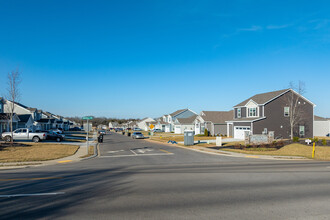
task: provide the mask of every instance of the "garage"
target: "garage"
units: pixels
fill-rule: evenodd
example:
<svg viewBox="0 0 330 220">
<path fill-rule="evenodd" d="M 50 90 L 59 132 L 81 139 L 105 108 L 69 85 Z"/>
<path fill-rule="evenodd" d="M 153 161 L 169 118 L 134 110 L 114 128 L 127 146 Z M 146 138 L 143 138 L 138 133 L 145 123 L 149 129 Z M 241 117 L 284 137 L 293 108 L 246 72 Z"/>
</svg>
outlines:
<svg viewBox="0 0 330 220">
<path fill-rule="evenodd" d="M 239 139 L 245 139 L 245 133 L 246 131 L 250 132 L 250 127 L 248 126 L 235 126 L 234 129 L 234 138 Z"/>
<path fill-rule="evenodd" d="M 180 125 L 176 125 L 175 128 L 174 132 L 176 133 L 174 134 L 181 134 L 181 126 Z"/>
</svg>

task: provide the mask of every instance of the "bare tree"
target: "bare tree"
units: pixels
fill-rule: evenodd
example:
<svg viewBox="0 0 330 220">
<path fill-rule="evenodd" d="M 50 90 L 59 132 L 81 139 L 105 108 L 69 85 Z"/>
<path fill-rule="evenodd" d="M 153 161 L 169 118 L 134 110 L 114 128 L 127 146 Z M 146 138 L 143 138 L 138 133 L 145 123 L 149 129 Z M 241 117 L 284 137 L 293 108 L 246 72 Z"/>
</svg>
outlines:
<svg viewBox="0 0 330 220">
<path fill-rule="evenodd" d="M 290 136 L 292 140 L 294 136 L 294 129 L 299 123 L 302 119 L 303 114 L 301 107 L 301 105 L 299 105 L 300 96 L 304 94 L 305 92 L 305 83 L 299 80 L 298 85 L 297 85 L 292 82 L 289 83 L 289 87 L 294 91 L 290 91 L 290 93 L 288 97 L 289 111 L 289 118 L 290 132 Z"/>
<path fill-rule="evenodd" d="M 18 69 L 17 67 L 16 71 L 11 71 L 13 72 L 8 73 L 7 80 L 8 80 L 7 85 L 7 100 L 11 101 L 7 105 L 9 109 L 9 113 L 10 127 L 11 137 L 13 137 L 13 120 L 15 108 L 15 104 L 18 100 L 20 95 L 19 90 L 19 85 L 21 81 L 20 77 L 20 73 Z M 11 138 L 11 144 L 13 144 L 13 138 Z"/>
</svg>

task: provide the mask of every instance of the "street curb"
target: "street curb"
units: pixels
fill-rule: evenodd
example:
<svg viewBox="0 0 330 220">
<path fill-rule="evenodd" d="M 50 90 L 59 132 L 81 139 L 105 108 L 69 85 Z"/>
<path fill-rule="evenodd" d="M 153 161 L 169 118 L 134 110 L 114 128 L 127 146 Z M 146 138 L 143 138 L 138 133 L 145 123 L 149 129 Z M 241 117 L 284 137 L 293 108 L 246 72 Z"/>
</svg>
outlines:
<svg viewBox="0 0 330 220">
<path fill-rule="evenodd" d="M 164 142 L 154 141 L 156 140 L 144 139 L 150 142 L 154 142 L 162 144 L 165 144 L 169 146 L 176 147 L 180 148 L 194 151 L 202 153 L 216 155 L 232 157 L 251 158 L 255 159 L 270 160 L 305 160 L 312 160 L 307 158 L 302 157 L 286 156 L 281 156 L 261 155 L 246 154 L 240 153 L 235 153 L 224 151 L 209 149 L 204 147 L 198 146 L 200 149 L 184 147 L 177 144 L 171 144 Z"/>
<path fill-rule="evenodd" d="M 94 154 L 88 157 L 84 158 L 83 158 L 79 161 L 91 159 L 98 156 L 98 151 L 99 143 L 97 143 L 94 147 Z"/>
</svg>

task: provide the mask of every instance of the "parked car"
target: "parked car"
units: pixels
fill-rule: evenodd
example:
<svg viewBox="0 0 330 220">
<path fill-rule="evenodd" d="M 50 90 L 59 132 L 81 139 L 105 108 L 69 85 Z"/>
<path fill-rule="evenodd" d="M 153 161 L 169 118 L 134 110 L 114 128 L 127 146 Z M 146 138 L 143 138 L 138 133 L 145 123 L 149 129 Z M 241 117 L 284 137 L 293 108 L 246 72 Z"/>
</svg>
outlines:
<svg viewBox="0 0 330 220">
<path fill-rule="evenodd" d="M 144 135 L 140 132 L 135 132 L 132 134 L 132 138 L 135 139 L 144 139 Z"/>
<path fill-rule="evenodd" d="M 73 131 L 81 131 L 81 128 L 77 127 L 73 127 L 75 128 L 71 128 L 68 130 Z"/>
<path fill-rule="evenodd" d="M 106 131 L 104 130 L 99 130 L 99 134 L 104 135 L 106 135 Z"/>
<path fill-rule="evenodd" d="M 162 132 L 162 130 L 160 129 L 154 129 L 151 131 L 156 132 Z"/>
<path fill-rule="evenodd" d="M 134 128 L 133 131 L 142 131 L 142 129 L 138 128 Z"/>
<path fill-rule="evenodd" d="M 47 135 L 43 132 L 37 133 L 30 130 L 26 128 L 21 128 L 23 129 L 17 129 L 13 131 L 13 137 L 12 136 L 11 132 L 5 132 L 1 134 L 2 139 L 6 141 L 6 142 L 10 142 L 12 138 L 14 139 L 12 140 L 31 140 L 34 142 L 38 142 L 42 140 L 45 140 Z"/>
<path fill-rule="evenodd" d="M 49 130 L 60 134 L 64 133 L 63 132 L 63 131 L 59 129 L 53 129 Z"/>
<path fill-rule="evenodd" d="M 55 141 L 60 142 L 64 140 L 65 139 L 65 135 L 57 133 L 58 132 L 50 131 L 49 131 L 45 134 L 47 135 L 46 138 L 48 140 L 57 140 Z"/>
</svg>

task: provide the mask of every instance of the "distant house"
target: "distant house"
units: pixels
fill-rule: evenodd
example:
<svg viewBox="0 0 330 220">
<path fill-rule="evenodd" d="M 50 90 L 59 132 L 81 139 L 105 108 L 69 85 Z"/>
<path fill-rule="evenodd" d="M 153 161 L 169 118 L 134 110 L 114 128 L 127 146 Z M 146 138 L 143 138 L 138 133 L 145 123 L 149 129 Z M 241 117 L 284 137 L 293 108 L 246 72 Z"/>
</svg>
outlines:
<svg viewBox="0 0 330 220">
<path fill-rule="evenodd" d="M 234 119 L 233 118 L 233 110 L 229 111 L 203 111 L 198 115 L 194 121 L 195 129 L 195 134 L 204 134 L 204 131 L 206 128 L 210 135 L 214 136 L 215 135 L 228 135 L 227 125 L 226 121 Z M 231 131 L 229 128 L 229 136 L 233 136 L 230 132 Z"/>
<path fill-rule="evenodd" d="M 4 132 L 6 132 L 10 131 L 10 114 L 8 113 L 0 113 L 0 134 Z M 13 117 L 13 130 L 16 130 L 18 127 L 19 118 L 18 118 L 17 114 L 14 114 Z"/>
<path fill-rule="evenodd" d="M 151 130 L 150 129 L 150 125 L 152 124 L 156 124 L 156 121 L 152 118 L 148 117 L 146 118 L 145 118 L 137 122 L 137 126 L 141 129 L 145 131 Z"/>
<path fill-rule="evenodd" d="M 175 127 L 174 124 L 177 118 L 189 118 L 197 115 L 195 112 L 187 108 L 188 109 L 181 109 L 174 112 L 170 114 L 164 115 L 163 115 L 161 120 L 158 121 L 158 127 L 159 127 L 166 132 L 173 132 L 175 131 Z"/>
<path fill-rule="evenodd" d="M 117 128 L 118 124 L 117 122 L 109 122 L 109 128 Z"/>
<path fill-rule="evenodd" d="M 34 124 L 34 122 L 31 114 L 24 114 L 22 115 L 17 115 L 19 119 L 18 126 L 18 128 L 27 128 L 31 130 L 33 130 Z"/>
<path fill-rule="evenodd" d="M 195 126 L 194 127 L 194 122 L 197 116 L 195 115 L 192 116 L 188 118 L 176 118 L 174 124 L 174 133 L 179 134 L 183 134 L 184 132 L 185 131 L 190 130 L 188 131 L 193 131 Z"/>
<path fill-rule="evenodd" d="M 10 115 L 9 113 L 5 113 L 5 105 L 6 101 L 1 97 L 0 98 L 0 134 L 4 132 L 10 131 Z M 18 125 L 19 119 L 16 113 L 14 113 L 13 118 L 13 130 L 14 130 L 18 128 Z"/>
<path fill-rule="evenodd" d="M 314 136 L 319 136 L 323 137 L 328 136 L 330 135 L 330 118 L 325 118 L 318 116 L 314 116 L 314 127 L 313 125 L 314 131 Z"/>
<path fill-rule="evenodd" d="M 310 101 L 293 90 L 291 88 L 282 90 L 264 93 L 255 95 L 234 106 L 234 118 L 227 121 L 228 131 L 228 137 L 231 129 L 235 139 L 244 139 L 247 133 L 254 134 L 268 134 L 269 131 L 273 131 L 275 137 L 290 138 L 291 129 L 290 128 L 290 99 L 297 100 L 297 107 L 299 112 L 299 116 L 293 130 L 294 136 L 304 137 L 309 138 L 313 138 L 313 123 L 314 117 L 313 113 L 315 105 Z"/>
</svg>

